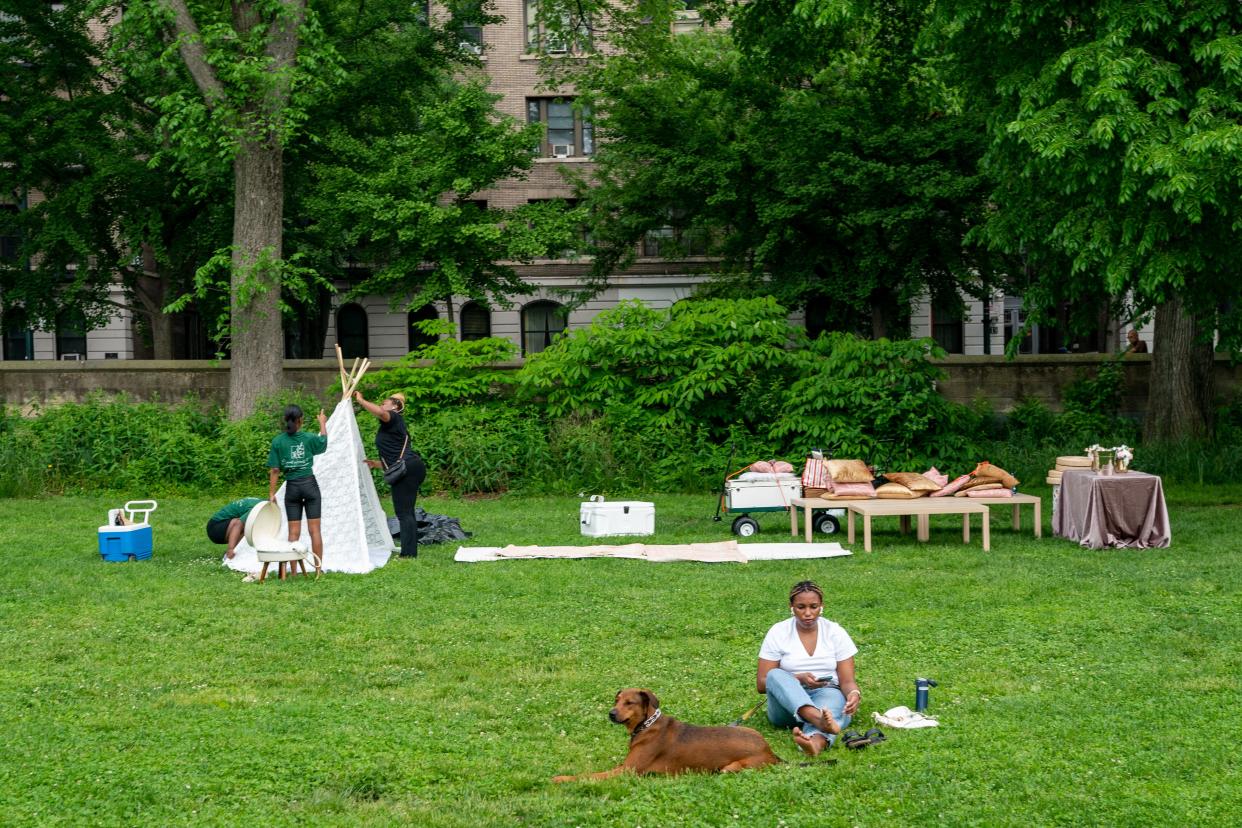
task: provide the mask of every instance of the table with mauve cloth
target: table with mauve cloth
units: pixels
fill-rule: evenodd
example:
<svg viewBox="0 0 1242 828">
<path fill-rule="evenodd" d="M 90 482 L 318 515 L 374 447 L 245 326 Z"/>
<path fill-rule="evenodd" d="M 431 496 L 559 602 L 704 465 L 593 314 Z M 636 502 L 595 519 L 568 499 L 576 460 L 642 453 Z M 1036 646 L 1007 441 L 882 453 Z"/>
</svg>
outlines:
<svg viewBox="0 0 1242 828">
<path fill-rule="evenodd" d="M 1052 526 L 1054 535 L 1078 541 L 1081 546 L 1089 548 L 1123 547 L 1134 548 L 1169 547 L 1171 540 L 1171 531 L 1161 478 L 1155 475 L 1132 471 L 1107 475 L 1087 469 L 1068 469 L 1063 472 L 1060 492 L 1054 509 Z"/>
</svg>

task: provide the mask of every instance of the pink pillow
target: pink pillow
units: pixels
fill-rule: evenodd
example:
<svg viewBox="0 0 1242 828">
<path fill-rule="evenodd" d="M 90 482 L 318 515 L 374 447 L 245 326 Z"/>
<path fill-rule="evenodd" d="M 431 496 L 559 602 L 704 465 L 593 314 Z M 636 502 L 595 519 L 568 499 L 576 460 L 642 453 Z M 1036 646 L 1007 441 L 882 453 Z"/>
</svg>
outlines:
<svg viewBox="0 0 1242 828">
<path fill-rule="evenodd" d="M 954 494 L 956 492 L 972 478 L 968 473 L 957 478 L 938 491 L 931 494 L 930 497 L 942 497 Z"/>
<path fill-rule="evenodd" d="M 941 487 L 946 487 L 949 481 L 948 476 L 940 472 L 936 467 L 933 467 L 923 474 L 923 476 L 931 480 Z"/>
<path fill-rule="evenodd" d="M 769 461 L 760 460 L 751 464 L 750 471 L 761 473 L 773 473 L 773 466 Z"/>
<path fill-rule="evenodd" d="M 1014 495 L 1010 489 L 1002 488 L 997 489 L 973 489 L 965 492 L 966 496 L 973 498 L 1010 498 Z"/>
<path fill-rule="evenodd" d="M 776 460 L 771 463 L 774 474 L 775 473 L 793 473 L 794 468 L 789 462 Z"/>
<path fill-rule="evenodd" d="M 845 483 L 835 482 L 833 486 L 833 494 L 837 496 L 850 496 L 875 497 L 876 491 L 871 482 L 863 483 Z"/>
</svg>

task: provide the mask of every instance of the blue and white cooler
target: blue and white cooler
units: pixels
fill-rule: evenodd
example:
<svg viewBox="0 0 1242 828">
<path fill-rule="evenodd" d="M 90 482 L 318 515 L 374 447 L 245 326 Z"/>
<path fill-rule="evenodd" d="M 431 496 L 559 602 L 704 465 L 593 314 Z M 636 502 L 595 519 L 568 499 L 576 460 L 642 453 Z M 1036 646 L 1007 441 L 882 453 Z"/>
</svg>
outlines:
<svg viewBox="0 0 1242 828">
<path fill-rule="evenodd" d="M 111 562 L 125 562 L 131 560 L 145 560 L 151 558 L 153 553 L 153 535 L 149 520 L 150 513 L 159 505 L 153 500 L 127 502 L 123 509 L 111 509 L 108 514 L 108 524 L 98 528 L 98 540 L 99 552 L 103 560 Z M 125 513 L 126 523 L 116 524 L 117 515 Z"/>
</svg>

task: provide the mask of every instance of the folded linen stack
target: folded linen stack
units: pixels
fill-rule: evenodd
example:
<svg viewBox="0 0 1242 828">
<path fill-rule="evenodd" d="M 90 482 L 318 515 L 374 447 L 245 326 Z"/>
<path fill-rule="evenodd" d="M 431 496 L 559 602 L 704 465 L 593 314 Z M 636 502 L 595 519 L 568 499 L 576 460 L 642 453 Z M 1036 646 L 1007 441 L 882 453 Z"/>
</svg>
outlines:
<svg viewBox="0 0 1242 828">
<path fill-rule="evenodd" d="M 1090 469 L 1092 460 L 1086 456 L 1071 456 L 1057 456 L 1054 469 L 1049 471 L 1046 480 L 1048 484 L 1056 486 L 1062 482 L 1062 475 L 1064 471 L 1076 469 Z"/>
</svg>

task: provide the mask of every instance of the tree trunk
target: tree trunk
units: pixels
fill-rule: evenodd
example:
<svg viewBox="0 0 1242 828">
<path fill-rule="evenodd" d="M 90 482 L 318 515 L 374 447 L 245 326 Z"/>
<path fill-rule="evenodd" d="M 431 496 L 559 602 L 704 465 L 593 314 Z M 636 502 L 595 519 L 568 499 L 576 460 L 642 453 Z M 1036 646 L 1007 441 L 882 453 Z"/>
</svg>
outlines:
<svg viewBox="0 0 1242 828">
<path fill-rule="evenodd" d="M 157 360 L 173 360 L 172 339 L 172 316 L 164 312 L 166 287 L 164 279 L 160 276 L 154 250 L 145 243 L 142 247 L 142 272 L 135 281 L 135 293 L 147 319 L 152 339 L 152 357 Z"/>
<path fill-rule="evenodd" d="M 1158 307 L 1155 316 L 1155 332 L 1144 437 L 1145 442 L 1173 441 L 1210 437 L 1213 431 L 1212 412 L 1214 392 L 1212 332 L 1204 327 L 1199 320 L 1185 313 L 1181 300 L 1174 298 Z"/>
<path fill-rule="evenodd" d="M 235 186 L 231 296 L 231 348 L 229 386 L 229 415 L 231 419 L 241 419 L 253 413 L 258 397 L 276 392 L 281 388 L 284 350 L 280 305 L 283 205 L 283 153 L 279 141 L 273 137 L 267 140 L 243 140 L 234 162 Z"/>
</svg>

